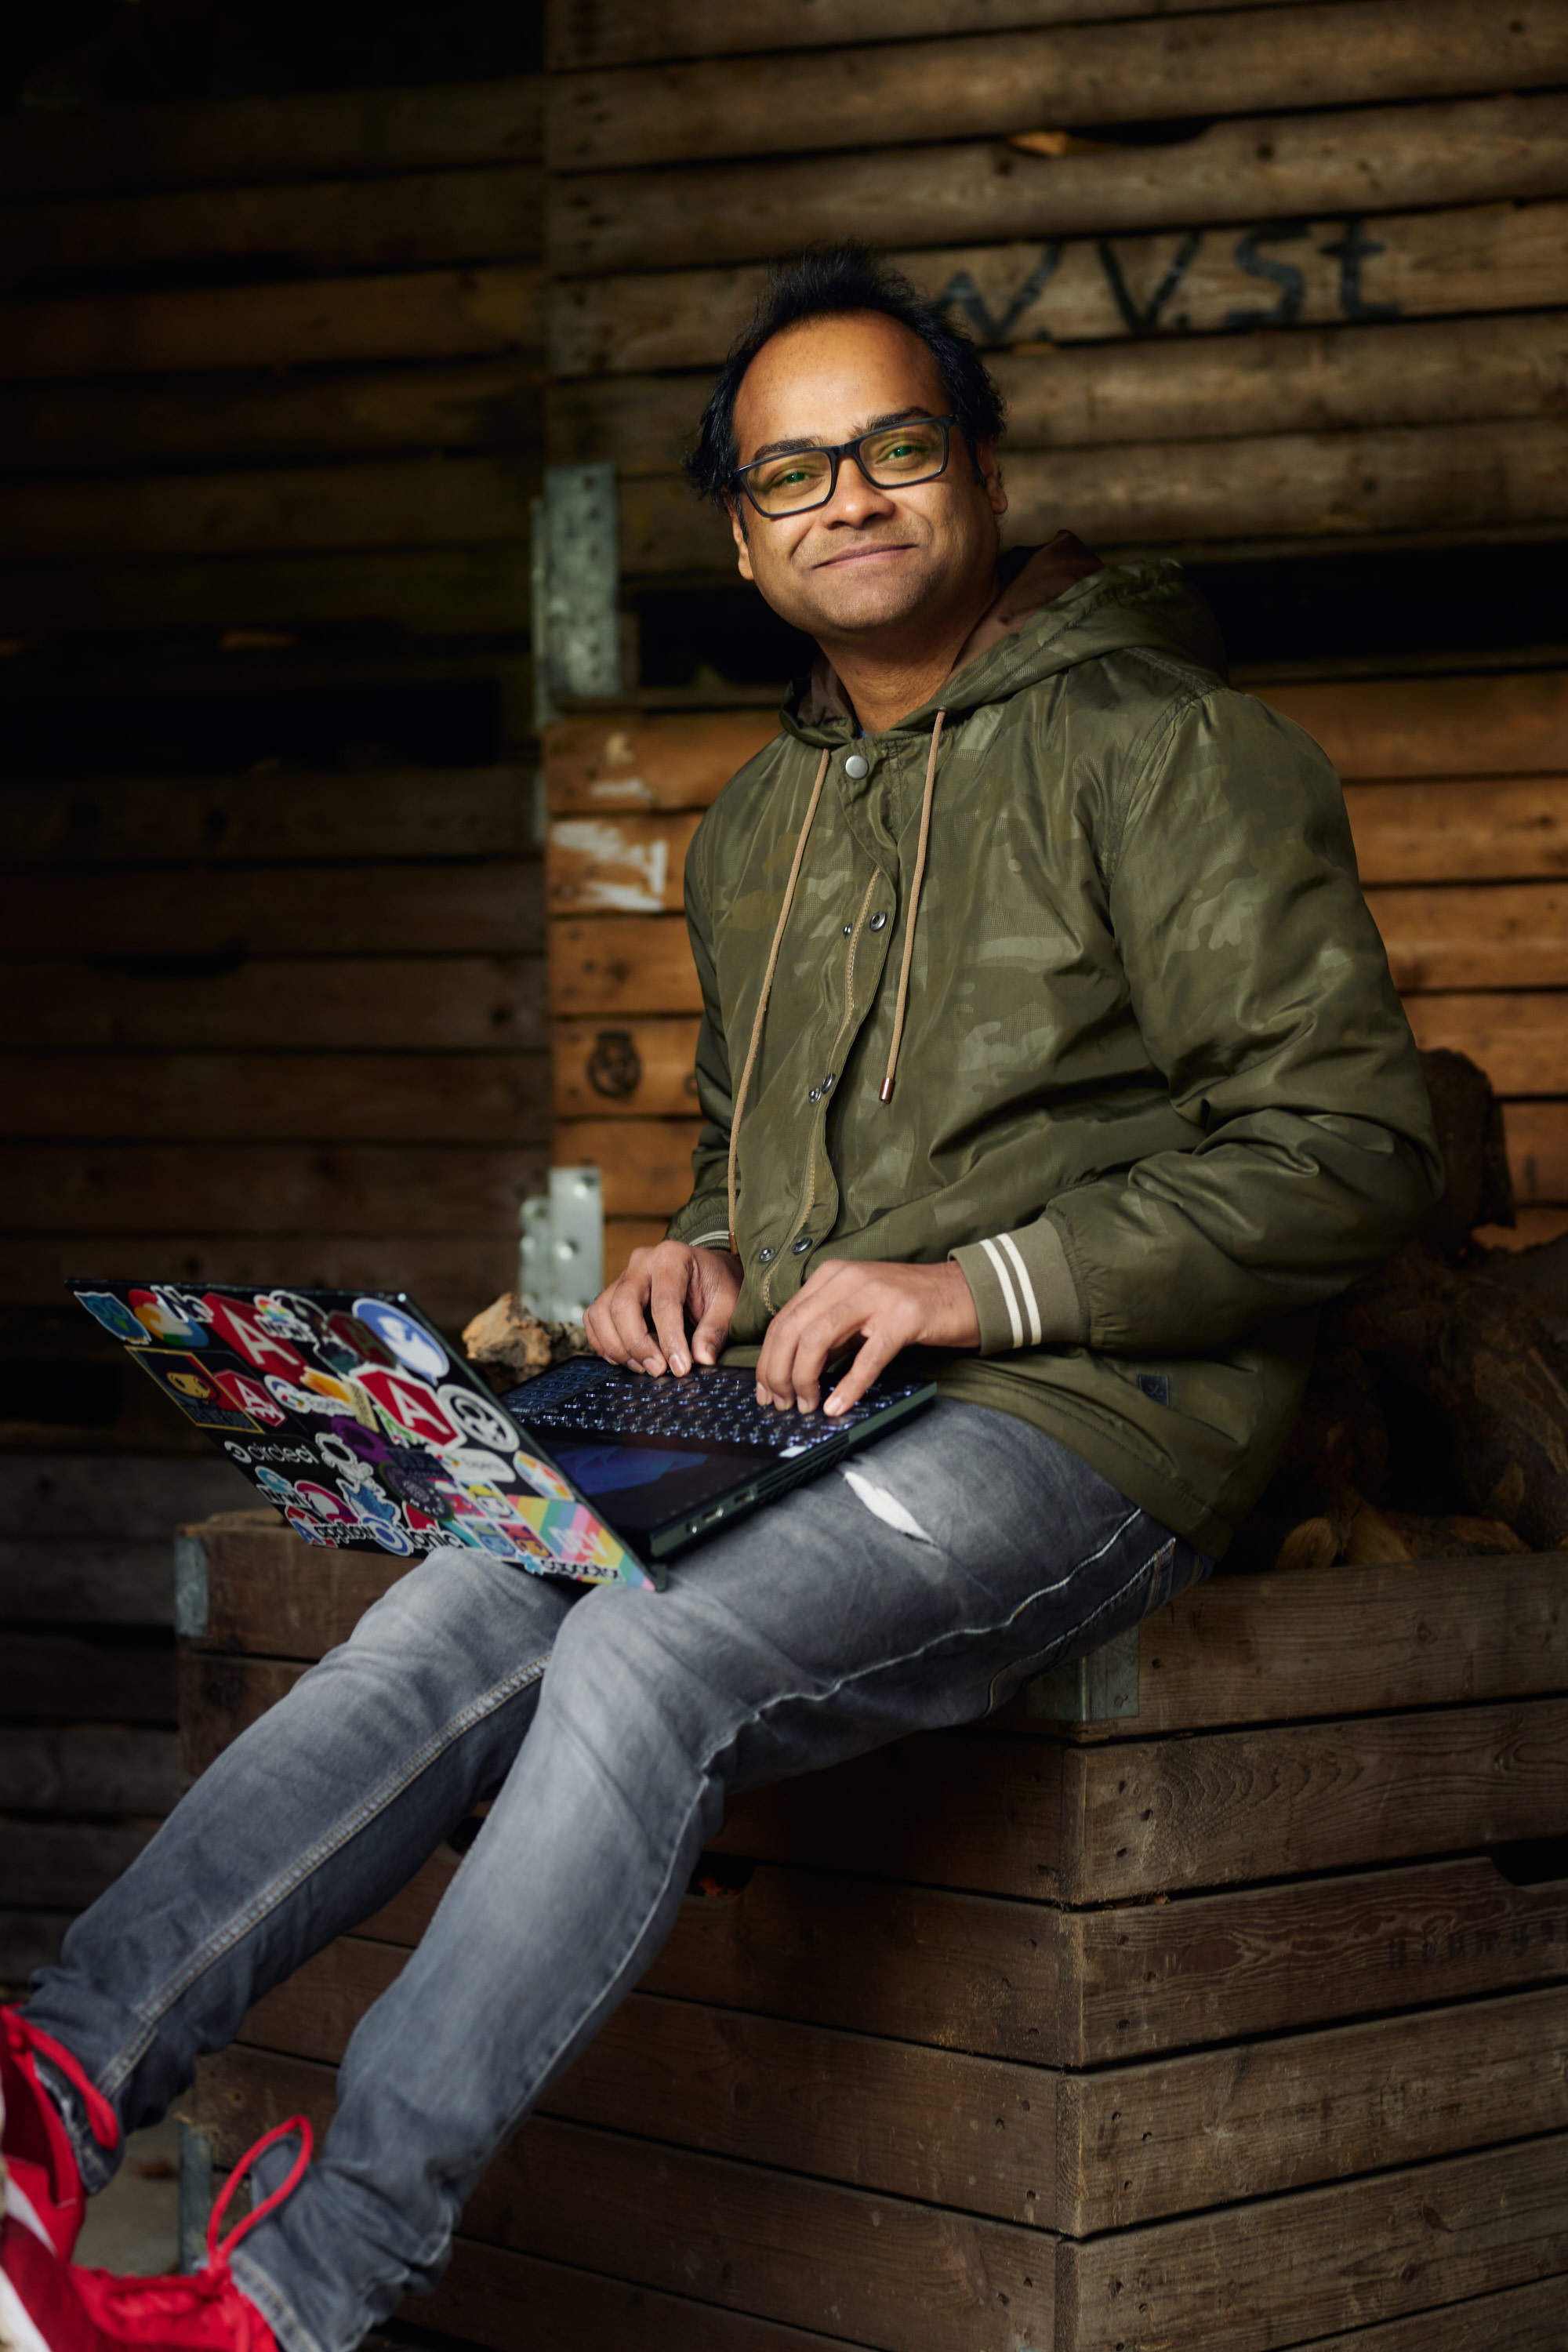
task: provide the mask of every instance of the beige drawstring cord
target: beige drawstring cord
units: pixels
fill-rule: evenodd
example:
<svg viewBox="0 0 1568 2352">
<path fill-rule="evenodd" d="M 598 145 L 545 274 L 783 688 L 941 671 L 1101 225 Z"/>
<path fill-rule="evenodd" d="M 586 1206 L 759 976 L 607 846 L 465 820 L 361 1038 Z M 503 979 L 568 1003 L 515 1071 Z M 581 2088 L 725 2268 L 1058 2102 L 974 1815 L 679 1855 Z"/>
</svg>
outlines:
<svg viewBox="0 0 1568 2352">
<path fill-rule="evenodd" d="M 792 863 L 764 974 L 745 1064 L 732 1109 L 727 1174 L 729 1244 L 731 1254 L 739 1255 L 736 1239 L 736 1173 L 739 1134 L 745 1099 L 758 1054 L 766 1011 L 777 961 L 806 845 L 830 762 L 831 751 L 824 750 Z"/>
<path fill-rule="evenodd" d="M 927 854 L 938 751 L 946 711 L 939 709 L 932 732 L 925 781 L 917 856 L 910 895 L 904 947 L 896 999 L 893 1033 L 886 1072 L 879 1097 L 884 1105 L 891 1098 L 897 1063 L 904 1024 L 917 914 Z"/>
</svg>

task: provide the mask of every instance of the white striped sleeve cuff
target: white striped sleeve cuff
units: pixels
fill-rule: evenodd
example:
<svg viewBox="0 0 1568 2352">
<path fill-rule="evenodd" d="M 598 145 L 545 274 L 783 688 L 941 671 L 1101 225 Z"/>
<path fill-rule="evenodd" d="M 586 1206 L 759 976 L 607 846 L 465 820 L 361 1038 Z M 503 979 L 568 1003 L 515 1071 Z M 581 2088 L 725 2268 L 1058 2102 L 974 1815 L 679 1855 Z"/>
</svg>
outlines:
<svg viewBox="0 0 1568 2352">
<path fill-rule="evenodd" d="M 1044 1344 L 1079 1344 L 1088 1337 L 1088 1318 L 1080 1303 L 1059 1235 L 1047 1219 L 1028 1227 L 960 1247 L 949 1254 L 963 1272 L 975 1302 L 981 1330 L 981 1353 L 995 1354 Z"/>
</svg>

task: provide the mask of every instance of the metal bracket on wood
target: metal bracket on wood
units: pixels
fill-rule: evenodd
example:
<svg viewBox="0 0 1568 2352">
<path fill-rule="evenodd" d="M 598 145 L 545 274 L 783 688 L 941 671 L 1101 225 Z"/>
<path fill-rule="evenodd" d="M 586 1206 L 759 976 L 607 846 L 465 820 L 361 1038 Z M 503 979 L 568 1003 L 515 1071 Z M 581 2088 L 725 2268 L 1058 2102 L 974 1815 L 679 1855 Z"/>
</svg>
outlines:
<svg viewBox="0 0 1568 2352">
<path fill-rule="evenodd" d="M 195 1535 L 178 1534 L 174 1538 L 174 1631 L 180 1638 L 202 1638 L 208 1630 L 209 1593 L 209 1563 L 204 1540 Z"/>
<path fill-rule="evenodd" d="M 616 473 L 612 463 L 545 467 L 544 494 L 531 508 L 532 555 L 531 640 L 534 664 L 536 726 L 542 728 L 556 717 L 558 701 L 616 697 L 621 691 L 621 632 L 618 602 L 618 530 Z"/>
<path fill-rule="evenodd" d="M 1026 1710 L 1031 1718 L 1066 1722 L 1090 1723 L 1137 1717 L 1140 1710 L 1140 1625 L 1136 1623 L 1122 1630 L 1099 1649 L 1056 1665 L 1026 1685 Z"/>
<path fill-rule="evenodd" d="M 603 1198 L 599 1169 L 592 1165 L 551 1169 L 549 1194 L 521 1203 L 521 1243 L 519 1289 L 525 1306 L 543 1321 L 578 1321 L 604 1286 Z"/>
<path fill-rule="evenodd" d="M 214 2201 L 214 2143 L 211 2134 L 182 2118 L 180 2126 L 177 2206 L 178 2267 L 181 2273 L 191 2274 L 200 2270 L 206 2260 L 206 2231 Z"/>
</svg>

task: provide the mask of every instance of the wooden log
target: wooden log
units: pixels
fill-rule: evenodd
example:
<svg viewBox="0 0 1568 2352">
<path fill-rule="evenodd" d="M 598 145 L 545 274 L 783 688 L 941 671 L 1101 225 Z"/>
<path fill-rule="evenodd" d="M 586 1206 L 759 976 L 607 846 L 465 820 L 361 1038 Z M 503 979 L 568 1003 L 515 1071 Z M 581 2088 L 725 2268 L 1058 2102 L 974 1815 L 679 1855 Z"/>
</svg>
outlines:
<svg viewBox="0 0 1568 2352">
<path fill-rule="evenodd" d="M 1363 883 L 1509 880 L 1568 874 L 1568 777 L 1548 777 L 1521 783 L 1484 777 L 1444 783 L 1351 786 L 1345 796 Z"/>
<path fill-rule="evenodd" d="M 188 269 L 232 262 L 260 264 L 276 276 L 531 259 L 542 243 L 543 175 L 532 166 L 494 166 L 413 173 L 29 203 L 5 211 L 0 278 L 16 286 L 75 277 L 179 266 Z"/>
<path fill-rule="evenodd" d="M 647 2147 L 608 2133 L 535 2116 L 496 2160 L 470 2200 L 464 2217 L 467 2236 L 588 2266 L 606 2261 L 605 2228 L 614 2231 L 617 2273 L 665 2291 L 694 2290 L 706 2301 L 801 2327 L 831 2328 L 898 2352 L 1011 2352 L 1026 2332 L 1050 2342 L 1053 2240 L 1045 2232 L 722 2159 Z M 332 2114 L 332 2074 L 326 2066 L 237 2046 L 203 2065 L 198 2117 L 215 2136 L 216 2161 L 231 2165 L 258 2131 L 292 2113 L 306 2112 L 320 2131 Z"/>
<path fill-rule="evenodd" d="M 689 1119 L 661 1119 L 633 1122 L 590 1118 L 557 1121 L 554 1131 L 556 1155 L 560 1164 L 593 1163 L 600 1168 L 606 1216 L 610 1219 L 663 1217 L 667 1222 L 689 1197 L 691 1184 L 691 1156 L 699 1133 L 699 1122 Z"/>
<path fill-rule="evenodd" d="M 762 0 L 741 16 L 721 0 L 575 0 L 573 7 L 553 12 L 547 28 L 547 58 L 551 71 L 684 57 L 701 58 L 756 51 L 805 49 L 847 42 L 903 41 L 921 35 L 991 31 L 1005 27 L 1183 15 L 1213 9 L 1272 5 L 1272 0 L 837 0 L 830 18 L 804 0 Z"/>
<path fill-rule="evenodd" d="M 610 918 L 555 922 L 549 926 L 549 992 L 552 1010 L 561 1016 L 700 1012 L 700 990 L 682 919 Z"/>
<path fill-rule="evenodd" d="M 697 815 L 626 816 L 608 814 L 555 818 L 550 825 L 545 856 L 546 902 L 555 915 L 680 913 L 683 904 L 683 880 L 686 855 L 700 821 Z"/>
<path fill-rule="evenodd" d="M 1568 1102 L 1516 1102 L 1507 1106 L 1506 1118 L 1510 1168 L 1517 1199 L 1527 1205 L 1568 1203 Z"/>
<path fill-rule="evenodd" d="M 696 1109 L 695 1059 L 698 1024 L 691 1020 L 665 1018 L 608 1027 L 595 1022 L 559 1022 L 552 1025 L 552 1108 L 558 1120 L 622 1115 L 640 1124 L 619 1143 L 616 1158 L 623 1160 L 640 1147 L 644 1119 L 690 1119 Z"/>
<path fill-rule="evenodd" d="M 416 858 L 425 862 L 487 856 L 531 857 L 535 850 L 530 778 L 514 766 L 312 772 L 275 772 L 205 778 L 29 779 L 6 787 L 4 819 L 7 860 L 14 865 L 84 866 L 200 860 L 206 867 L 236 861 Z"/>
<path fill-rule="evenodd" d="M 1323 747 L 1344 778 L 1392 780 L 1537 774 L 1551 776 L 1568 769 L 1568 673 L 1536 671 L 1512 675 L 1414 677 L 1263 686 L 1258 692 L 1270 707 L 1295 719 Z"/>
<path fill-rule="evenodd" d="M 51 961 L 44 971 L 15 962 L 2 967 L 11 986 L 10 1039 L 18 1047 L 174 1050 L 294 1048 L 479 1051 L 543 1046 L 543 955 L 378 957 L 247 957 L 229 969 L 205 970 L 195 961 L 184 971 L 148 972 L 134 950 L 99 965 Z"/>
<path fill-rule="evenodd" d="M 575 719 L 556 721 L 546 729 L 542 746 L 549 810 L 552 815 L 594 815 L 641 811 L 707 808 L 742 765 L 778 734 L 778 721 L 771 712 L 703 712 L 676 719 L 626 715 L 614 719 Z M 609 448 L 596 448 L 596 457 L 615 456 Z"/>
<path fill-rule="evenodd" d="M 67 1280 L 99 1274 L 181 1284 L 195 1282 L 393 1290 L 406 1289 L 440 1327 L 454 1334 L 486 1303 L 517 1278 L 516 1220 L 492 1231 L 432 1234 L 417 1231 L 352 1235 L 269 1233 L 152 1234 L 128 1232 L 0 1239 L 0 1294 L 9 1305 L 58 1307 Z M 171 1449 L 180 1444 L 187 1426 L 166 1393 L 145 1382 L 151 1412 L 140 1442 Z M 11 1438 L 31 1445 L 44 1442 L 35 1429 Z M 128 1360 L 123 1367 L 125 1380 L 142 1387 Z"/>
<path fill-rule="evenodd" d="M 19 1622 L 89 1622 L 169 1626 L 174 1622 L 174 1585 L 169 1535 L 157 1538 L 81 1537 L 47 1538 L 0 1536 L 0 1618 Z"/>
<path fill-rule="evenodd" d="M 49 194 L 163 186 L 211 187 L 230 183 L 317 179 L 492 162 L 524 163 L 537 160 L 542 142 L 543 78 L 531 75 L 471 83 L 308 91 L 16 117 L 0 162 L 0 193 L 35 202 Z"/>
<path fill-rule="evenodd" d="M 1145 235 L 964 246 L 899 252 L 894 257 L 921 289 L 950 310 L 983 346 L 1146 340 L 1156 335 L 1227 332 L 1261 324 L 1300 327 L 1563 307 L 1568 289 L 1562 256 L 1565 205 L 1545 201 L 1525 205 L 1485 205 L 1298 224 L 1278 243 L 1279 222 L 1218 229 L 1194 226 Z M 550 329 L 552 373 L 558 379 L 717 364 L 750 315 L 767 273 L 758 265 L 563 279 L 552 291 Z M 1259 275 L 1260 257 L 1300 274 L 1283 280 Z M 1403 0 L 1373 0 L 1380 9 Z"/>
<path fill-rule="evenodd" d="M 254 1492 L 237 1470 L 221 1459 L 130 1459 L 111 1454 L 0 1453 L 0 1524 L 15 1538 L 111 1537 L 166 1541 L 176 1526 L 249 1504 Z"/>
<path fill-rule="evenodd" d="M 0 1645 L 0 1716 L 21 1721 L 90 1719 L 108 1724 L 173 1724 L 176 1717 L 175 1662 L 171 1650 L 93 1642 L 62 1634 L 8 1634 Z"/>
<path fill-rule="evenodd" d="M 0 934 L 10 955 L 55 955 L 88 945 L 100 957 L 136 956 L 161 949 L 175 939 L 185 956 L 321 954 L 327 942 L 337 954 L 385 955 L 390 947 L 416 943 L 421 955 L 515 953 L 537 948 L 543 927 L 541 866 L 531 859 L 442 866 L 357 862 L 352 888 L 329 866 L 241 867 L 205 889 L 194 888 L 191 872 L 177 866 L 127 877 L 109 872 L 13 877 L 0 893 Z"/>
<path fill-rule="evenodd" d="M 209 466 L 443 450 L 479 450 L 533 444 L 539 441 L 542 369 L 537 355 L 257 381 L 246 377 L 20 387 L 0 392 L 0 466 L 6 473 L 87 474 L 197 465 Z"/>
<path fill-rule="evenodd" d="M 1085 350 L 1047 347 L 994 353 L 986 363 L 1007 404 L 1006 458 L 1016 449 L 1090 446 L 1152 439 L 1168 431 L 1175 438 L 1421 424 L 1561 413 L 1568 395 L 1568 316 L 1546 312 L 1479 320 L 1295 330 L 1289 333 L 1130 342 Z M 546 396 L 546 447 L 551 463 L 615 462 L 624 474 L 671 474 L 688 445 L 711 380 L 700 374 L 608 378 L 553 388 Z M 629 796 L 619 804 L 606 794 L 597 802 L 561 801 L 561 808 L 650 805 Z"/>
<path fill-rule="evenodd" d="M 1542 1246 L 1568 1234 L 1568 1207 L 1517 1209 L 1514 1227 L 1489 1225 L 1479 1229 L 1475 1237 L 1479 1245 L 1489 1250 L 1518 1254 Z"/>
<path fill-rule="evenodd" d="M 1486 1071 L 1500 1094 L 1510 1096 L 1568 1093 L 1568 1003 L 1560 993 L 1489 993 L 1411 996 L 1405 1007 L 1417 1045 L 1425 1050 L 1445 1049 L 1466 1054 Z M 1510 1123 L 1519 1115 L 1512 1106 L 1507 1115 Z"/>
<path fill-rule="evenodd" d="M 1041 543 L 1065 524 L 1089 543 L 1109 551 L 1177 543 L 1528 526 L 1568 518 L 1568 417 L 1405 427 L 1322 435 L 1280 434 L 1117 446 L 1061 455 L 1017 451 L 1006 460 L 1007 541 L 1016 546 Z M 737 560 L 727 519 L 694 501 L 681 482 L 648 479 L 625 483 L 621 495 L 621 561 L 631 577 L 703 572 L 729 574 Z"/>
<path fill-rule="evenodd" d="M 547 1074 L 542 1055 L 374 1055 L 250 1054 L 144 1056 L 105 1055 L 0 1056 L 0 1132 L 26 1138 L 125 1138 L 310 1142 L 325 1133 L 350 1142 L 430 1142 L 531 1143 L 544 1139 Z"/>
<path fill-rule="evenodd" d="M 204 1144 L 197 1153 L 182 1144 L 13 1144 L 0 1165 L 0 1214 L 12 1233 L 68 1233 L 89 1257 L 99 1254 L 98 1235 L 156 1234 L 188 1223 L 195 1199 L 213 1229 L 230 1236 L 271 1234 L 437 1236 L 516 1231 L 521 1200 L 544 1185 L 550 1157 L 543 1138 L 531 1146 L 460 1143 L 298 1146 Z M 205 1516 L 199 1491 L 159 1523 L 163 1527 Z M 647 1152 L 638 1145 L 635 1153 L 639 1171 Z"/>
<path fill-rule="evenodd" d="M 1568 105 L 1558 93 L 1222 121 L 1161 145 L 1076 142 L 1049 132 L 1038 149 L 1021 140 L 929 147 L 876 147 L 835 157 L 829 170 L 816 154 L 776 161 L 592 172 L 556 179 L 550 194 L 549 251 L 552 269 L 565 275 L 757 260 L 847 235 L 901 247 L 1081 235 L 1269 218 L 1283 224 L 1330 215 L 1562 195 L 1568 187 Z"/>
<path fill-rule="evenodd" d="M 79 1909 L 93 1902 L 119 1877 L 148 1843 L 158 1823 L 149 1821 L 122 1824 L 0 1821 L 0 1881 L 11 1900 L 26 1907 Z"/>
<path fill-rule="evenodd" d="M 538 491 L 539 473 L 525 454 L 516 458 L 432 457 L 233 473 L 28 484 L 12 487 L 0 511 L 0 562 L 52 562 L 266 551 L 509 544 L 527 538 L 527 500 Z"/>
<path fill-rule="evenodd" d="M 541 2112 L 563 2120 L 642 2134 L 689 2149 L 769 2165 L 1039 2227 L 1056 2227 L 1056 2084 L 1032 2068 L 634 1993 L 541 2102 Z M 407 1955 L 395 1947 L 344 1937 L 250 2011 L 238 2037 L 247 2045 L 337 2064 L 360 2017 L 398 1975 Z M 1555 2020 L 1562 1995 L 1523 1996 L 1543 2021 Z"/>
<path fill-rule="evenodd" d="M 173 1732 L 79 1723 L 64 1727 L 0 1728 L 0 1806 L 33 1811 L 127 1812 L 148 1815 L 167 1813 L 178 1801 L 187 1783 L 179 1765 L 177 1735 Z"/>
<path fill-rule="evenodd" d="M 846 150 L 1060 127 L 1239 114 L 1276 108 L 1284 90 L 1300 108 L 1367 104 L 1554 85 L 1568 78 L 1568 26 L 1551 5 L 1482 22 L 1469 0 L 1319 0 L 1279 15 L 1241 12 L 1186 19 L 966 35 L 838 50 L 826 80 L 820 58 L 786 55 L 576 72 L 554 82 L 545 128 L 549 169 L 568 172 L 818 151 L 826 142 Z"/>
<path fill-rule="evenodd" d="M 1436 887 L 1373 887 L 1365 895 L 1384 942 L 1396 987 L 1407 992 L 1486 988 L 1537 989 L 1568 984 L 1568 892 L 1554 882 Z"/>
<path fill-rule="evenodd" d="M 187 1654 L 206 1650 L 312 1662 L 349 1637 L 362 1615 L 408 1571 L 410 1564 L 387 1554 L 342 1551 L 316 1552 L 272 1514 L 272 1525 L 218 1518 L 187 1531 L 182 1567 L 183 1628 Z"/>
<path fill-rule="evenodd" d="M 431 635 L 521 633 L 529 624 L 530 568 L 526 547 L 461 547 L 181 561 L 84 562 L 0 567 L 0 626 L 19 633 L 60 629 L 178 628 L 212 632 L 240 627 L 290 627 L 313 623 L 374 619 Z"/>
<path fill-rule="evenodd" d="M 537 349 L 543 343 L 543 272 L 534 266 L 495 266 L 339 279 L 16 302 L 0 307 L 0 380 L 7 383 L 436 359 Z"/>
</svg>

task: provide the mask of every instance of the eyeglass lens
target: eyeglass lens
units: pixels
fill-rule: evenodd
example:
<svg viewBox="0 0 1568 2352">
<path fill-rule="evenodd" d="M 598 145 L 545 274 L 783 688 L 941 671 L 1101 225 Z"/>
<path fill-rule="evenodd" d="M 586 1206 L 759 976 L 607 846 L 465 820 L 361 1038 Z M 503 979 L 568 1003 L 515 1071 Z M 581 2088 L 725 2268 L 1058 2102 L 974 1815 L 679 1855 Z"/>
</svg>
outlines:
<svg viewBox="0 0 1568 2352">
<path fill-rule="evenodd" d="M 946 426 L 937 420 L 918 419 L 874 431 L 856 445 L 861 469 L 874 485 L 890 488 L 931 477 L 941 470 L 945 452 Z M 807 449 L 780 455 L 747 470 L 747 483 L 757 504 L 765 513 L 784 514 L 822 503 L 828 498 L 833 459 L 827 450 Z"/>
</svg>

